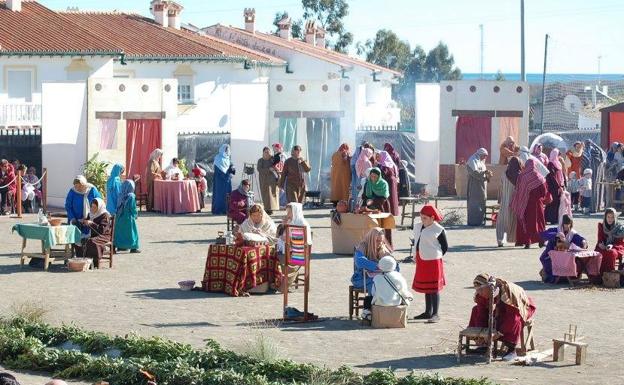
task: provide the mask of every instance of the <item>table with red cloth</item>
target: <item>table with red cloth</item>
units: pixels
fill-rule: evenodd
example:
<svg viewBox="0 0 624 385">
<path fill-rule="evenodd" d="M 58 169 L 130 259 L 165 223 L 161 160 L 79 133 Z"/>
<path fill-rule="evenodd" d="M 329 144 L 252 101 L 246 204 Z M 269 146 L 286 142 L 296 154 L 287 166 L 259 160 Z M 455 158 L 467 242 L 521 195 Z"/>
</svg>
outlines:
<svg viewBox="0 0 624 385">
<path fill-rule="evenodd" d="M 279 288 L 282 277 L 282 271 L 275 247 L 267 245 L 253 246 L 242 246 L 214 244 L 209 246 L 204 275 L 202 282 L 202 290 L 210 292 L 223 292 L 232 296 L 240 296 L 257 286 L 266 283 Z"/>
<path fill-rule="evenodd" d="M 154 210 L 167 214 L 193 213 L 200 210 L 199 196 L 195 180 L 154 180 Z"/>
</svg>

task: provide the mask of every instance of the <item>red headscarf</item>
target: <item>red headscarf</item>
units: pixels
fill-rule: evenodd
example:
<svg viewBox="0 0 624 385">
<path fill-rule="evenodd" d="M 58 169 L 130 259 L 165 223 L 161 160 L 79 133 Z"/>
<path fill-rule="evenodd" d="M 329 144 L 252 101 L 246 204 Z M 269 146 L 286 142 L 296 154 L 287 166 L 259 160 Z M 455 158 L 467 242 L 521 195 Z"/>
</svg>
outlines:
<svg viewBox="0 0 624 385">
<path fill-rule="evenodd" d="M 518 176 L 516 183 L 516 188 L 512 198 L 511 207 L 514 213 L 521 219 L 521 223 L 525 223 L 522 220 L 528 203 L 531 191 L 545 183 L 545 179 L 536 169 L 535 164 L 533 159 L 528 159 L 525 164 L 524 168 Z"/>
<path fill-rule="evenodd" d="M 427 204 L 428 205 L 424 205 L 420 212 L 423 216 L 424 215 L 431 217 L 436 221 L 439 221 L 443 219 L 443 217 L 439 210 L 434 206 Z"/>
<path fill-rule="evenodd" d="M 398 168 L 401 163 L 401 160 L 399 155 L 390 143 L 385 143 L 384 146 L 384 150 L 388 152 L 390 155 L 393 161 Z"/>
<path fill-rule="evenodd" d="M 275 143 L 271 146 L 275 149 L 280 152 L 284 151 L 283 150 L 282 145 L 279 143 Z"/>
</svg>

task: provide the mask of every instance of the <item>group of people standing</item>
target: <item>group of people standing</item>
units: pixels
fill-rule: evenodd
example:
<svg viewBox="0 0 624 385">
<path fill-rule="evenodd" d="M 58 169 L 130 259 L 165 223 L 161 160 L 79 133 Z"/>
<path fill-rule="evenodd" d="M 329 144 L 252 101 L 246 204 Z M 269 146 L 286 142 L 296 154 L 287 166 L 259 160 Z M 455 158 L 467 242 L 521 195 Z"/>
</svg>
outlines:
<svg viewBox="0 0 624 385">
<path fill-rule="evenodd" d="M 17 199 L 17 184 L 18 170 L 22 173 L 21 182 L 21 203 L 25 212 L 34 212 L 36 204 L 41 202 L 42 197 L 41 188 L 41 180 L 37 176 L 35 167 L 28 167 L 17 160 L 10 162 L 5 159 L 0 159 L 0 215 L 7 215 L 18 204 Z"/>
</svg>

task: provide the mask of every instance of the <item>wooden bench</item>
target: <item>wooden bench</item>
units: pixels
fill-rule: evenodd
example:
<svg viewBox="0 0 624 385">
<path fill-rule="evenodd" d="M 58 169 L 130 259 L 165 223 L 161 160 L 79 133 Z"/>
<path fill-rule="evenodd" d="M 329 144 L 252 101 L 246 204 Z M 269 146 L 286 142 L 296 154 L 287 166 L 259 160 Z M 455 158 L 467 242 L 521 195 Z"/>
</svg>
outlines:
<svg viewBox="0 0 624 385">
<path fill-rule="evenodd" d="M 581 342 L 569 341 L 558 339 L 553 339 L 553 362 L 559 362 L 564 360 L 564 351 L 566 345 L 572 346 L 576 348 L 575 361 L 576 365 L 581 365 L 586 362 L 587 348 L 588 344 Z"/>
</svg>

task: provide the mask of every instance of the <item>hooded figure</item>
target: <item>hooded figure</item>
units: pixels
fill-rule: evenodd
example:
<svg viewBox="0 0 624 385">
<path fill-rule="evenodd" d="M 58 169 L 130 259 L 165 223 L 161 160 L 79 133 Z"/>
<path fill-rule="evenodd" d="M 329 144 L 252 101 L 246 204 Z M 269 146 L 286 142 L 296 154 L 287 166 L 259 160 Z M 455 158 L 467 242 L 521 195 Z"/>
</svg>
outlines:
<svg viewBox="0 0 624 385">
<path fill-rule="evenodd" d="M 148 163 L 145 174 L 146 176 L 147 198 L 147 210 L 152 212 L 154 204 L 154 180 L 158 180 L 162 179 L 162 170 L 160 160 L 163 154 L 163 150 L 156 148 L 158 149 L 153 150 L 149 158 Z"/>
<path fill-rule="evenodd" d="M 484 224 L 485 220 L 485 214 L 487 194 L 487 183 L 491 175 L 486 166 L 485 159 L 488 155 L 488 151 L 483 148 L 479 148 L 468 160 L 466 164 L 468 173 L 467 190 L 467 224 L 470 226 L 480 226 Z"/>
<path fill-rule="evenodd" d="M 412 295 L 405 279 L 400 272 L 396 271 L 396 261 L 393 257 L 388 255 L 380 259 L 377 266 L 382 273 L 377 275 L 373 278 L 374 294 L 372 301 L 372 305 L 383 306 L 390 306 L 409 305 L 412 299 Z"/>
<path fill-rule="evenodd" d="M 136 203 L 135 188 L 134 181 L 128 180 L 123 182 L 117 208 L 116 207 L 117 214 L 115 218 L 114 237 L 114 246 L 121 249 L 129 249 L 133 253 L 137 253 L 139 248 L 139 235 L 136 221 L 138 213 Z"/>
<path fill-rule="evenodd" d="M 110 176 L 107 182 L 106 189 L 106 207 L 108 211 L 111 215 L 115 215 L 116 213 L 117 204 L 121 188 L 122 183 L 121 179 L 121 175 L 124 171 L 124 167 L 120 164 L 115 164 L 112 169 Z"/>
<path fill-rule="evenodd" d="M 212 203 L 211 212 L 215 215 L 225 215 L 228 208 L 226 202 L 226 195 L 232 191 L 232 184 L 231 180 L 233 175 L 236 173 L 230 159 L 230 146 L 227 144 L 222 144 L 219 150 L 219 153 L 215 156 L 214 163 L 214 171 L 212 191 Z"/>
</svg>

